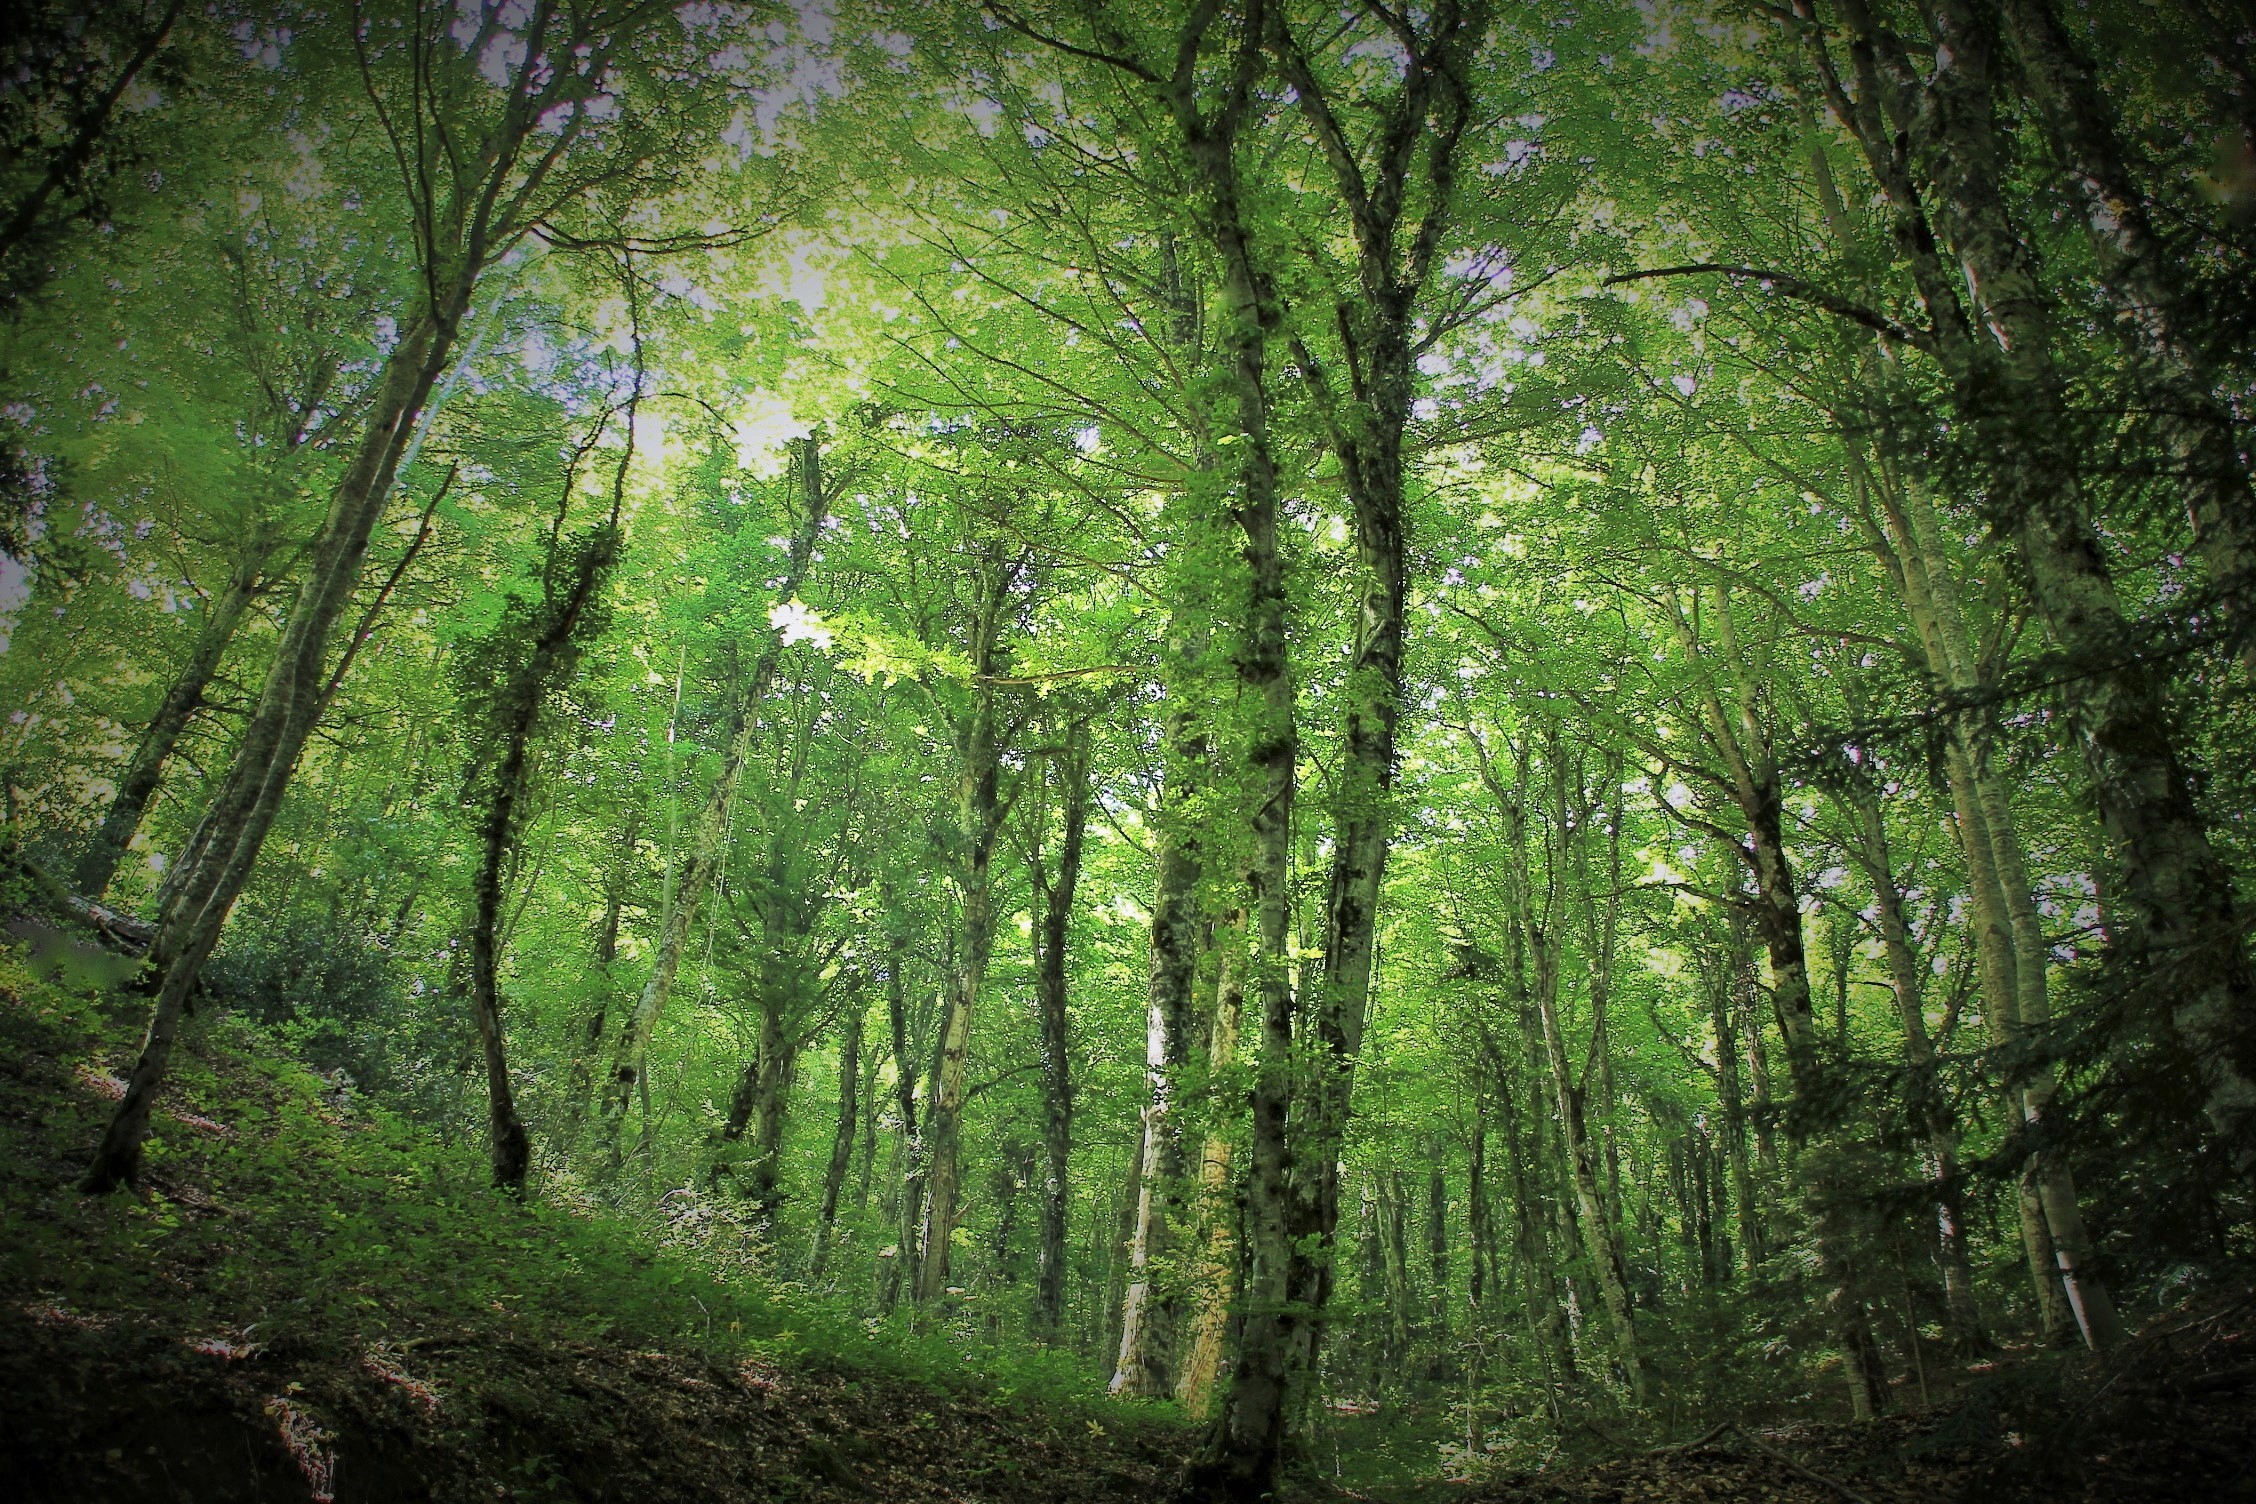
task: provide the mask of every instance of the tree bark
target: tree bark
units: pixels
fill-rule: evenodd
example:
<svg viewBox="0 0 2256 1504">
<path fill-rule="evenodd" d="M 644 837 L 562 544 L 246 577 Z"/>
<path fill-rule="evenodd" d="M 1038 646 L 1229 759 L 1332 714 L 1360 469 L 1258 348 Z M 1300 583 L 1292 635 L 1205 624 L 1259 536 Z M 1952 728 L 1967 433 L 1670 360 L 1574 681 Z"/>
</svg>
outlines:
<svg viewBox="0 0 2256 1504">
<path fill-rule="evenodd" d="M 1061 834 L 1055 879 L 1045 877 L 1038 849 L 1032 864 L 1036 895 L 1041 905 L 1036 963 L 1044 1121 L 1044 1156 L 1035 1323 L 1044 1340 L 1055 1343 L 1061 1329 L 1066 1297 L 1066 1256 L 1071 1186 L 1069 1173 L 1074 1107 L 1068 1000 L 1068 948 L 1090 799 L 1091 748 L 1088 722 L 1079 719 L 1065 726 L 1062 750 L 1052 763 L 1061 789 Z"/>
<path fill-rule="evenodd" d="M 2115 302 L 2147 367 L 2140 374 L 2153 393 L 2152 414 L 2169 456 L 2201 556 L 2245 670 L 2256 672 L 2256 505 L 2231 409 L 2208 355 L 2215 336 L 2200 330 L 2193 275 L 2158 230 L 2131 172 L 2114 119 L 2091 65 L 2050 0 L 2005 0 L 1999 9 L 2022 64 L 2022 74 L 2045 115 L 2052 141 L 2098 257 L 2102 282 Z"/>
<path fill-rule="evenodd" d="M 896 1243 L 893 1257 L 886 1261 L 880 1299 L 882 1308 L 889 1312 L 898 1301 L 907 1269 L 912 1265 L 921 1221 L 925 1179 L 925 1154 L 917 1107 L 919 1088 L 924 1072 L 922 1056 L 915 1050 L 908 1011 L 905 946 L 895 894 L 886 892 L 887 997 L 892 1053 L 896 1077 L 896 1110 L 900 1121 L 901 1173 Z"/>
<path fill-rule="evenodd" d="M 810 1267 L 810 1281 L 819 1284 L 825 1272 L 833 1240 L 841 1196 L 852 1161 L 860 1106 L 860 1068 L 866 1008 L 858 996 L 849 997 L 845 1032 L 841 1039 L 838 1056 L 839 1104 L 830 1157 L 826 1170 Z"/>
<path fill-rule="evenodd" d="M 1204 852 L 1194 817 L 1197 802 L 1207 789 L 1208 736 L 1192 704 L 1195 676 L 1205 648 L 1206 629 L 1171 622 L 1173 701 L 1163 729 L 1164 765 L 1147 991 L 1146 1082 L 1141 1185 L 1121 1348 L 1110 1391 L 1158 1398 L 1174 1390 L 1182 1299 L 1178 1284 L 1155 1290 L 1152 1267 L 1166 1264 L 1183 1227 L 1187 1171 L 1181 1127 L 1173 1103 L 1191 1056 L 1201 923 L 1199 892 Z"/>
<path fill-rule="evenodd" d="M 1206 1125 L 1199 1163 L 1196 1238 L 1191 1279 L 1189 1338 L 1177 1380 L 1175 1395 L 1194 1421 L 1207 1417 L 1221 1369 L 1238 1264 L 1238 1244 L 1234 1203 L 1231 1192 L 1234 1143 L 1215 1083 L 1227 1078 L 1236 1065 L 1248 960 L 1245 914 L 1240 909 L 1217 920 L 1215 1006 L 1208 1034 Z"/>
</svg>

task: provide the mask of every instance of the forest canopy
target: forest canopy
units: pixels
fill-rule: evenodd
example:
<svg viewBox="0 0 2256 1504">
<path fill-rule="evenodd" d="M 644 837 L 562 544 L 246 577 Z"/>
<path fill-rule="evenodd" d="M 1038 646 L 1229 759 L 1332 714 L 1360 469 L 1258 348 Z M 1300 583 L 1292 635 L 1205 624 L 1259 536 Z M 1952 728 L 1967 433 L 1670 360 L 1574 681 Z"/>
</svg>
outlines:
<svg viewBox="0 0 2256 1504">
<path fill-rule="evenodd" d="M 100 1141 L 69 1145 L 89 1194 L 142 1186 L 168 1162 L 167 1084 L 200 1031 L 227 1017 L 478 1165 L 501 1199 L 613 1214 L 712 1272 L 885 1333 L 1023 1354 L 1201 1424 L 1184 1497 L 1258 1499 L 1323 1437 L 1421 1477 L 1528 1466 L 1587 1436 L 1663 1438 L 1748 1406 L 1864 1420 L 2013 1350 L 2113 1350 L 2150 1314 L 2245 1275 L 2256 1208 L 2256 987 L 2246 922 L 2256 807 L 2256 17 L 2235 0 L 1637 0 L 1633 3 L 725 0 L 31 0 L 0 23 L 0 746 L 9 911 L 82 926 L 123 957 L 106 987 L 130 1020 Z"/>
</svg>

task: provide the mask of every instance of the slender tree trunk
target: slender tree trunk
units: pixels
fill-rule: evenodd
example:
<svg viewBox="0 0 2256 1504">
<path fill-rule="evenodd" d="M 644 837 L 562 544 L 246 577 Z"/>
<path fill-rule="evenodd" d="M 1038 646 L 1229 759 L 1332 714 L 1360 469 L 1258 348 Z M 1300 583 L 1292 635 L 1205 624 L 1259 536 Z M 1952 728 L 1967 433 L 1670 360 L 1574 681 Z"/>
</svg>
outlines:
<svg viewBox="0 0 2256 1504">
<path fill-rule="evenodd" d="M 1165 763 L 1147 992 L 1146 1076 L 1149 1095 L 1143 1114 L 1142 1180 L 1120 1352 L 1110 1389 L 1155 1398 L 1174 1389 L 1181 1296 L 1178 1287 L 1154 1289 L 1153 1268 L 1170 1257 L 1185 1217 L 1186 1155 L 1173 1101 L 1190 1058 L 1199 952 L 1202 843 L 1192 812 L 1206 788 L 1207 738 L 1192 704 L 1193 676 L 1205 647 L 1203 626 L 1190 632 L 1176 623 L 1174 704 L 1164 727 Z"/>
<path fill-rule="evenodd" d="M 1577 1083 L 1559 1020 L 1558 999 L 1561 963 L 1558 917 L 1570 843 L 1578 838 L 1565 828 L 1574 812 L 1559 737 L 1554 733 L 1550 745 L 1556 839 L 1546 836 L 1543 869 L 1552 888 L 1540 910 L 1529 888 L 1535 870 L 1522 862 L 1510 864 L 1529 874 L 1513 882 L 1534 960 L 1532 996 L 1544 1056 L 1558 1108 L 1561 1146 L 1576 1207 L 1580 1239 L 1597 1280 L 1617 1356 L 1637 1404 L 1644 1407 L 1650 1397 L 1634 1328 L 1634 1318 L 1618 1233 L 1601 1192 L 1599 1164 L 1585 1121 L 1583 1092 Z M 1526 800 L 1526 761 L 1522 760 L 1521 783 L 1511 791 L 1517 800 Z M 1516 814 L 1509 827 L 1524 832 L 1524 816 Z"/>
<path fill-rule="evenodd" d="M 1573 1080 L 1556 1007 L 1556 961 L 1539 962 L 1535 994 L 1546 1056 L 1550 1066 L 1554 1094 L 1559 1104 L 1562 1147 L 1575 1200 L 1582 1243 L 1597 1279 L 1617 1353 L 1636 1403 L 1641 1407 L 1649 1401 L 1648 1387 L 1635 1333 L 1633 1312 L 1618 1235 L 1601 1197 L 1599 1169 L 1583 1116 L 1582 1095 Z"/>
<path fill-rule="evenodd" d="M 2091 1269 L 2092 1252 L 2068 1162 L 2058 1145 L 2048 1142 L 2046 1114 L 2057 1088 L 2053 1065 L 2041 1055 L 2048 1045 L 2050 1010 L 2047 970 L 2048 950 L 2003 779 L 1986 770 L 1977 780 L 1994 862 L 2004 894 L 2014 944 L 2017 1017 L 2022 1056 L 2036 1056 L 2020 1067 L 2011 1086 L 2024 1128 L 2033 1141 L 2022 1194 L 2041 1205 L 2063 1294 L 2087 1345 L 2097 1351 L 2113 1347 L 2127 1335 L 2108 1292 Z"/>
<path fill-rule="evenodd" d="M 1061 786 L 1061 832 L 1056 878 L 1044 881 L 1038 852 L 1033 866 L 1042 906 L 1036 962 L 1044 1112 L 1043 1169 L 1035 1324 L 1045 1341 L 1057 1341 L 1065 1309 L 1071 1150 L 1074 1107 L 1068 1008 L 1068 949 L 1089 806 L 1090 736 L 1087 721 L 1074 721 L 1065 728 L 1063 750 L 1053 766 Z"/>
<path fill-rule="evenodd" d="M 473 884 L 473 914 L 471 928 L 471 1003 L 487 1077 L 489 1154 L 493 1185 L 513 1195 L 522 1195 L 530 1157 L 529 1136 L 517 1112 L 507 1064 L 498 983 L 499 947 L 497 929 L 502 896 L 502 875 L 511 842 L 525 771 L 525 736 L 520 735 L 509 749 L 496 775 L 497 787 L 482 822 L 480 866 Z"/>
<path fill-rule="evenodd" d="M 255 861 L 318 712 L 329 633 L 351 594 L 417 414 L 431 390 L 474 286 L 474 273 L 458 278 L 442 311 L 410 319 L 387 363 L 364 435 L 311 551 L 308 574 L 286 623 L 270 670 L 219 793 L 190 843 L 197 856 L 181 875 L 173 908 L 164 917 L 150 950 L 150 972 L 157 980 L 154 1006 L 139 1058 L 82 1185 L 90 1192 L 104 1192 L 135 1180 L 156 1092 L 164 1077 L 189 997 Z"/>
<path fill-rule="evenodd" d="M 1872 886 L 1885 963 L 1904 1036 L 1905 1108 L 1926 1138 L 1937 1222 L 1936 1258 L 1944 1279 L 1945 1305 L 1953 1348 L 1962 1356 L 1978 1355 L 1989 1348 L 1976 1300 L 1965 1226 L 1963 1182 L 1959 1159 L 1959 1133 L 1926 1023 L 1922 977 L 1903 892 L 1896 878 L 1880 800 L 1860 768 L 1841 776 L 1840 800 L 1854 821 L 1858 837 L 1849 849 Z"/>
<path fill-rule="evenodd" d="M 887 942 L 887 998 L 892 1052 L 896 1076 L 896 1110 L 900 1121 L 901 1173 L 895 1256 L 886 1261 L 880 1300 L 884 1310 L 890 1312 L 899 1299 L 905 1273 L 914 1260 L 917 1230 L 921 1223 L 925 1173 L 924 1145 L 917 1105 L 923 1058 L 915 1051 L 910 1030 L 905 969 L 906 949 L 899 928 L 899 910 L 893 895 L 888 892 L 886 906 Z"/>
<path fill-rule="evenodd" d="M 839 1106 L 831 1153 L 825 1176 L 810 1267 L 810 1282 L 819 1284 L 825 1272 L 835 1231 L 840 1199 L 853 1157 L 855 1136 L 861 1107 L 860 1070 L 866 1008 L 857 996 L 848 998 L 846 1028 L 838 1053 Z"/>
<path fill-rule="evenodd" d="M 999 785 L 999 717 L 995 679 L 1005 656 L 1000 639 L 1012 587 L 1010 567 L 992 556 L 980 565 L 970 654 L 978 678 L 956 730 L 960 774 L 957 824 L 958 944 L 940 1028 L 939 1056 L 926 1133 L 928 1155 L 925 1206 L 914 1295 L 921 1305 L 937 1300 L 946 1288 L 951 1238 L 958 1210 L 961 1115 L 966 1096 L 971 1020 L 992 951 L 995 917 L 990 863 L 1005 809 Z"/>
<path fill-rule="evenodd" d="M 1747 1110 L 1742 1089 L 1737 990 L 1741 971 L 1741 941 L 1735 917 L 1727 931 L 1727 944 L 1717 958 L 1715 973 L 1707 983 L 1711 1022 L 1716 1041 L 1716 1078 L 1724 1148 L 1739 1242 L 1747 1274 L 1752 1277 L 1767 1256 L 1766 1240 L 1758 1206 L 1754 1173 L 1748 1151 Z"/>
<path fill-rule="evenodd" d="M 1512 1186 L 1515 1220 L 1514 1258 L 1533 1281 L 1535 1298 L 1525 1303 L 1549 1372 L 1550 1403 L 1556 1411 L 1561 1393 L 1578 1380 L 1568 1296 L 1561 1291 L 1558 1277 L 1559 1263 L 1552 1254 L 1538 1194 L 1530 1172 L 1531 1154 L 1506 1068 L 1500 1056 L 1491 1064 Z"/>
<path fill-rule="evenodd" d="M 622 1166 L 624 1121 L 647 1074 L 648 1053 L 655 1026 L 670 997 L 705 892 L 719 868 L 736 790 L 762 725 L 760 705 L 774 679 L 784 646 L 780 630 L 766 632 L 753 671 L 739 692 L 729 726 L 722 767 L 706 799 L 689 848 L 671 882 L 672 903 L 666 909 L 649 977 L 621 1031 L 599 1109 L 605 1173 L 614 1176 Z M 821 471 L 821 438 L 813 435 L 795 442 L 799 496 L 798 517 L 777 599 L 788 602 L 806 579 L 829 503 Z"/>
<path fill-rule="evenodd" d="M 605 878 L 603 915 L 597 925 L 593 953 L 596 973 L 592 983 L 594 995 L 581 1024 L 569 1072 L 563 1121 L 565 1146 L 575 1145 L 582 1131 L 613 1000 L 612 969 L 617 960 L 625 906 L 632 876 L 641 821 L 640 810 L 630 811 L 618 834 L 618 846 Z"/>
<path fill-rule="evenodd" d="M 145 728 L 120 779 L 102 825 L 78 863 L 75 875 L 76 889 L 89 899 L 102 899 L 159 786 L 165 766 L 204 699 L 211 680 L 259 590 L 260 582 L 257 560 L 240 562 L 225 586 L 211 602 L 191 653 L 180 667 L 152 719 Z"/>
</svg>

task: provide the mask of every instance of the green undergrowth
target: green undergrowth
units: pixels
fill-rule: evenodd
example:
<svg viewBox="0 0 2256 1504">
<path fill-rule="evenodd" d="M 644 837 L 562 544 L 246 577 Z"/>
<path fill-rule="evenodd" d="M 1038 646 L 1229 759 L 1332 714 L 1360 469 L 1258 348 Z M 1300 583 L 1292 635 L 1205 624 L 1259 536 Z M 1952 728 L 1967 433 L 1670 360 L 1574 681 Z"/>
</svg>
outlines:
<svg viewBox="0 0 2256 1504">
<path fill-rule="evenodd" d="M 476 1145 L 443 1145 L 429 1131 L 339 1087 L 292 1059 L 274 1037 L 222 1010 L 193 1021 L 157 1110 L 139 1191 L 93 1199 L 73 1187 L 132 1054 L 139 1018 L 130 1000 L 33 973 L 19 949 L 0 950 L 0 1281 L 10 1302 L 53 1321 L 144 1321 L 233 1348 L 363 1350 L 441 1332 L 535 1344 L 649 1347 L 726 1364 L 750 1359 L 920 1382 L 1082 1413 L 1089 1424 L 1118 1425 L 1124 1413 L 1064 1356 L 973 1350 L 890 1323 L 870 1325 L 757 1279 L 715 1277 L 690 1254 L 661 1247 L 625 1217 L 594 1208 L 512 1201 L 488 1189 Z"/>
</svg>

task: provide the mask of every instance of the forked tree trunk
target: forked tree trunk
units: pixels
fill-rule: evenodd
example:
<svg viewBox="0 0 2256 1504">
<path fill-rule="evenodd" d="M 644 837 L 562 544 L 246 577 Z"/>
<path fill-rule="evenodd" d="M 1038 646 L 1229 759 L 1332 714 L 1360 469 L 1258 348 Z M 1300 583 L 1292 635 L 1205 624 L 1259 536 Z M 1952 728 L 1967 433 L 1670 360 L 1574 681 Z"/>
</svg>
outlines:
<svg viewBox="0 0 2256 1504">
<path fill-rule="evenodd" d="M 1304 1007 L 1310 1069 L 1296 1105 L 1292 1298 L 1309 1310 L 1293 1360 L 1312 1374 L 1333 1279 L 1330 1247 L 1339 1215 L 1339 1174 L 1376 959 L 1378 910 L 1395 821 L 1398 726 L 1402 705 L 1408 574 L 1406 445 L 1415 390 L 1421 305 L 1450 221 L 1458 148 L 1473 117 L 1471 63 L 1488 29 L 1489 6 L 1470 0 L 1389 24 L 1404 50 L 1402 83 L 1376 99 L 1368 150 L 1358 149 L 1281 3 L 1262 10 L 1267 43 L 1345 203 L 1355 289 L 1328 312 L 1339 334 L 1345 377 L 1340 389 L 1301 340 L 1293 349 L 1352 507 L 1358 566 L 1358 617 L 1347 674 L 1336 693 L 1343 707 L 1340 760 L 1334 780 L 1332 852 L 1325 899 L 1321 969 Z"/>
</svg>

